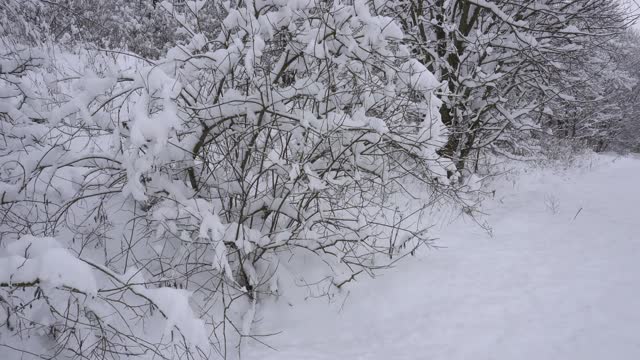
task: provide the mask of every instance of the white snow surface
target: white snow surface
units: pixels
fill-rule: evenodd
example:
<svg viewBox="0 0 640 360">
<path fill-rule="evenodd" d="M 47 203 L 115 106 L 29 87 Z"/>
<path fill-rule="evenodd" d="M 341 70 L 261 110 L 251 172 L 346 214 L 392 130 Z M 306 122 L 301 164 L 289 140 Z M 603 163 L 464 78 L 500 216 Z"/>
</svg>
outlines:
<svg viewBox="0 0 640 360">
<path fill-rule="evenodd" d="M 435 230 L 440 239 L 436 244 L 442 248 L 425 251 L 372 279 L 361 278 L 330 301 L 326 297 L 299 302 L 288 301 L 285 295 L 263 306 L 254 326 L 254 332 L 266 334 L 272 331 L 282 331 L 277 335 L 261 339 L 277 350 L 253 344 L 241 354 L 243 359 L 279 360 L 318 359 L 475 359 L 577 359 L 640 359 L 640 157 L 617 157 L 602 154 L 578 169 L 524 171 L 494 184 L 496 195 L 483 206 L 493 236 L 468 219 L 460 218 Z"/>
</svg>

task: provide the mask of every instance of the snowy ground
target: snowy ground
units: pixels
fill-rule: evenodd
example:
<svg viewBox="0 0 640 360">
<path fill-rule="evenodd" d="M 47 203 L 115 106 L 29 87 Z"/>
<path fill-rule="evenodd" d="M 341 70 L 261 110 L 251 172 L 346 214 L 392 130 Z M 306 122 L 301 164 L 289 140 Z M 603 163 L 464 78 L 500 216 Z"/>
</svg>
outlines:
<svg viewBox="0 0 640 360">
<path fill-rule="evenodd" d="M 374 280 L 365 279 L 345 291 L 346 301 L 336 301 L 328 307 L 325 299 L 290 305 L 283 300 L 267 305 L 266 315 L 258 325 L 259 330 L 282 329 L 281 335 L 264 339 L 278 351 L 254 346 L 243 354 L 243 358 L 265 360 L 334 359 L 536 359 L 640 359 L 640 158 L 617 158 L 600 155 L 593 166 L 566 172 L 538 171 L 502 181 L 494 199 L 487 204 L 488 220 L 493 229 L 493 237 L 469 221 L 460 220 L 441 230 L 438 245 L 446 247 L 409 260 Z"/>
</svg>

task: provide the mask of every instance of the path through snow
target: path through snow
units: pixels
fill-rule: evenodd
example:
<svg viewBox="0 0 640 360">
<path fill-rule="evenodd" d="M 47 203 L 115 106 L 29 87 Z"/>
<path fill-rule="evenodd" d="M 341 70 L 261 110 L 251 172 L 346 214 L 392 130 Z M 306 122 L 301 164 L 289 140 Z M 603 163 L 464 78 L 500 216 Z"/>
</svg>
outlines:
<svg viewBox="0 0 640 360">
<path fill-rule="evenodd" d="M 518 177 L 514 185 L 504 181 L 493 200 L 487 204 L 488 220 L 493 229 L 493 237 L 472 224 L 459 222 L 442 230 L 440 244 L 446 247 L 409 260 L 373 280 L 363 280 L 351 287 L 346 302 L 329 306 L 318 301 L 291 306 L 276 303 L 268 305 L 268 316 L 257 325 L 260 330 L 283 329 L 280 335 L 267 339 L 278 351 L 252 346 L 243 358 L 267 360 L 340 359 L 475 359 L 577 359 L 640 359 L 640 192 L 640 159 L 600 156 L 592 169 L 560 174 L 547 171 Z"/>
</svg>

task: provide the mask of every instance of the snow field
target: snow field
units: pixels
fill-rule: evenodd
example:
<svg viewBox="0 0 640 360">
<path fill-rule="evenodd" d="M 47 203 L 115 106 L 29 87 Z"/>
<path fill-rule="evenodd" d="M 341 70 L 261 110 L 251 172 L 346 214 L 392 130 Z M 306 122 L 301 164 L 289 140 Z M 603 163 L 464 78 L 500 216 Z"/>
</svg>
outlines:
<svg viewBox="0 0 640 360">
<path fill-rule="evenodd" d="M 281 334 L 265 339 L 276 351 L 256 344 L 243 354 L 245 359 L 509 359 L 640 359 L 640 215 L 637 205 L 640 201 L 640 157 L 618 158 L 605 155 L 596 157 L 589 166 L 567 171 L 531 171 L 503 179 L 496 187 L 495 198 L 487 202 L 484 209 L 492 229 L 490 234 L 468 219 L 460 218 L 438 229 L 439 249 L 426 251 L 373 279 L 363 279 L 346 289 L 327 306 L 327 298 L 290 303 L 284 297 L 264 306 L 257 327 L 261 333 L 282 330 Z"/>
</svg>

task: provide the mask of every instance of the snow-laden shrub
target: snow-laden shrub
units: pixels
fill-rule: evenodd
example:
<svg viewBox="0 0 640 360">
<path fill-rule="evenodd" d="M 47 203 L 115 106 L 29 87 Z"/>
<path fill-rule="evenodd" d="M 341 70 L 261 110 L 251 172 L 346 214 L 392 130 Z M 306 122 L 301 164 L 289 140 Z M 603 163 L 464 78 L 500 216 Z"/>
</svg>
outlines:
<svg viewBox="0 0 640 360">
<path fill-rule="evenodd" d="M 178 32 L 178 23 L 170 13 L 155 0 L 114 0 L 106 1 L 84 0 L 46 1 L 32 0 L 4 0 L 0 15 L 3 23 L 0 27 L 0 35 L 11 35 L 22 40 L 39 41 L 50 40 L 71 47 L 103 48 L 108 50 L 127 51 L 147 57 L 157 58 L 165 54 L 167 49 L 183 38 Z"/>
<path fill-rule="evenodd" d="M 459 200 L 455 167 L 436 153 L 446 140 L 434 91 L 440 85 L 426 67 L 409 54 L 402 31 L 393 19 L 374 13 L 366 2 L 263 1 L 221 4 L 215 38 L 195 31 L 189 44 L 171 49 L 165 58 L 155 61 L 87 53 L 77 54 L 37 54 L 25 47 L 3 45 L 2 91 L 11 98 L 0 111 L 3 140 L 1 144 L 0 208 L 4 274 L 0 280 L 1 300 L 13 335 L 47 334 L 52 348 L 63 356 L 102 359 L 135 354 L 163 358 L 205 358 L 231 356 L 246 337 L 255 337 L 252 327 L 260 299 L 286 292 L 286 278 L 308 287 L 314 295 L 334 292 L 361 274 L 372 274 L 429 241 L 420 210 L 448 198 Z M 422 195 L 406 205 L 416 186 Z M 39 302 L 36 313 L 24 303 Z M 60 258 L 69 266 L 56 269 Z M 61 256 L 51 263 L 51 250 Z M 17 294 L 28 287 L 36 293 Z"/>
</svg>

